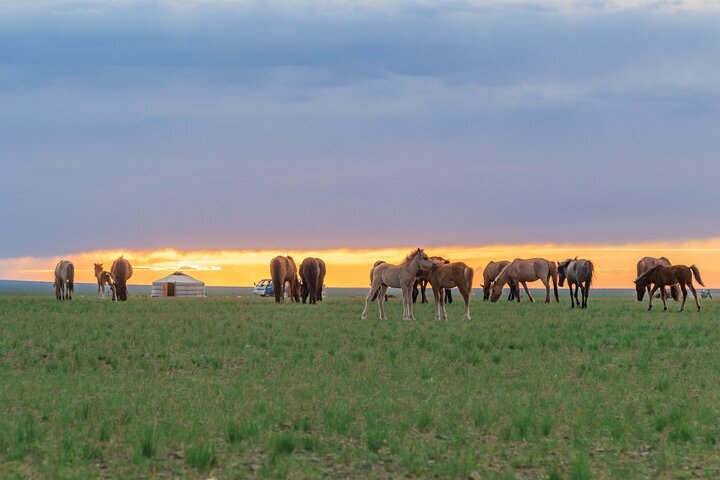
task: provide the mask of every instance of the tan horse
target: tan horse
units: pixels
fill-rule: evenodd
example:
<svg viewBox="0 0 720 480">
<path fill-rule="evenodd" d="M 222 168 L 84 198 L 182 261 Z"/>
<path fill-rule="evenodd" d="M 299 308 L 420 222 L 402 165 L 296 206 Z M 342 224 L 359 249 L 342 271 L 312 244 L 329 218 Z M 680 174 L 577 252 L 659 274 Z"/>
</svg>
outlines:
<svg viewBox="0 0 720 480">
<path fill-rule="evenodd" d="M 276 303 L 284 303 L 285 285 L 288 282 L 290 286 L 290 297 L 292 302 L 300 303 L 300 290 L 297 275 L 297 270 L 296 265 L 292 257 L 288 256 L 277 256 L 270 261 L 270 269 Z"/>
<path fill-rule="evenodd" d="M 54 281 L 53 285 L 57 300 L 72 300 L 72 295 L 74 291 L 74 266 L 72 262 L 64 260 L 61 260 L 56 266 L 54 273 Z"/>
<path fill-rule="evenodd" d="M 384 306 L 386 290 L 390 287 L 402 289 L 403 305 L 403 320 L 415 320 L 412 308 L 412 288 L 417 276 L 428 272 L 437 266 L 423 250 L 418 248 L 409 254 L 400 265 L 396 266 L 386 263 L 377 263 L 371 274 L 371 288 L 367 295 L 364 309 L 361 316 L 362 320 L 367 318 L 368 305 L 372 299 L 378 298 L 379 314 L 381 320 L 386 320 Z"/>
<path fill-rule="evenodd" d="M 429 303 L 426 296 L 426 289 L 429 282 L 426 275 L 422 275 L 416 279 L 413 286 L 412 297 L 412 302 L 415 303 L 419 294 L 421 295 L 421 304 Z M 439 256 L 430 257 L 432 261 L 439 265 L 444 264 L 449 264 L 450 261 Z M 452 296 L 451 289 L 445 289 L 444 294 L 446 303 L 452 303 Z M 418 291 L 418 286 L 420 290 L 420 294 Z"/>
<path fill-rule="evenodd" d="M 671 263 L 668 258 L 664 257 L 654 258 L 656 257 L 642 257 L 637 264 L 637 277 L 641 276 L 646 272 L 659 265 L 667 266 L 671 266 Z M 680 285 L 672 285 L 670 288 L 670 294 L 675 301 L 679 301 L 680 297 Z M 649 294 L 651 288 L 648 284 L 647 291 Z M 637 300 L 642 301 L 642 296 Z"/>
<path fill-rule="evenodd" d="M 570 290 L 571 308 L 575 308 L 575 303 L 583 309 L 587 308 L 588 297 L 594 274 L 594 265 L 590 260 L 576 259 L 567 259 L 558 264 L 559 286 L 562 287 L 566 279 Z M 582 302 L 578 298 L 578 290 L 582 291 Z M 576 288 L 573 297 L 573 284 Z"/>
<path fill-rule="evenodd" d="M 483 270 L 483 301 L 489 301 L 491 284 L 505 267 L 511 263 L 510 261 L 490 261 Z M 515 285 L 513 281 L 509 281 L 510 292 L 508 296 L 508 301 L 515 299 Z M 526 292 L 528 292 L 527 285 L 524 285 Z"/>
<path fill-rule="evenodd" d="M 110 272 L 104 271 L 103 264 L 94 263 L 94 270 L 98 285 L 98 300 L 105 300 L 105 284 L 109 285 L 112 295 L 113 302 L 117 298 L 114 279 Z"/>
<path fill-rule="evenodd" d="M 301 291 L 302 303 L 305 304 L 308 299 L 310 304 L 316 304 L 316 302 L 322 300 L 322 288 L 326 271 L 324 261 L 318 258 L 312 258 L 310 257 L 303 260 L 299 269 L 299 273 L 301 280 Z"/>
<path fill-rule="evenodd" d="M 661 293 L 661 297 L 665 311 L 668 309 L 667 305 L 665 287 L 678 284 L 682 291 L 683 297 L 680 312 L 684 310 L 687 297 L 687 288 L 690 289 L 695 299 L 697 310 L 700 311 L 700 305 L 695 288 L 692 283 L 693 276 L 700 285 L 705 286 L 701 278 L 698 268 L 694 265 L 689 267 L 682 265 L 669 266 L 659 265 L 644 273 L 635 280 L 636 289 L 638 301 L 641 301 L 647 288 L 651 286 L 648 311 L 652 309 L 653 303 L 653 298 L 656 290 L 660 289 Z"/>
<path fill-rule="evenodd" d="M 516 296 L 518 302 L 520 302 L 519 287 L 519 283 L 530 282 L 540 280 L 546 288 L 546 296 L 545 303 L 550 303 L 550 278 L 553 283 L 555 300 L 559 303 L 557 266 L 554 262 L 541 258 L 534 258 L 530 259 L 516 259 L 503 269 L 491 286 L 491 294 L 490 298 L 491 302 L 496 302 L 502 294 L 502 287 L 511 280 L 515 282 Z M 525 286 L 530 302 L 534 302 L 534 299 Z"/>
<path fill-rule="evenodd" d="M 436 262 L 437 267 L 429 272 L 427 275 L 428 280 L 432 287 L 435 301 L 436 320 L 447 320 L 447 315 L 445 305 L 445 296 L 446 290 L 457 287 L 465 302 L 464 319 L 470 321 L 470 311 L 469 304 L 472 291 L 472 285 L 474 273 L 473 269 L 463 262 L 443 263 Z"/>
<path fill-rule="evenodd" d="M 128 261 L 121 256 L 121 257 L 114 261 L 111 267 L 111 271 L 110 271 L 115 283 L 115 291 L 116 297 L 112 300 L 126 301 L 128 297 L 127 281 L 132 277 L 133 271 L 132 267 Z"/>
</svg>

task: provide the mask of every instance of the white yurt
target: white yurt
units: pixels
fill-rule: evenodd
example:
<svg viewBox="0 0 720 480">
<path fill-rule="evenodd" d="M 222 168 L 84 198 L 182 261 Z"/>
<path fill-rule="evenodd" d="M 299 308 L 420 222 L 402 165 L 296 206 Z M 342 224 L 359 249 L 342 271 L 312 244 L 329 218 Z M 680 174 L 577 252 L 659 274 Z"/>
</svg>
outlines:
<svg viewBox="0 0 720 480">
<path fill-rule="evenodd" d="M 166 277 L 155 281 L 152 285 L 151 297 L 205 297 L 206 295 L 204 282 L 197 280 L 182 272 L 178 271 Z"/>
</svg>

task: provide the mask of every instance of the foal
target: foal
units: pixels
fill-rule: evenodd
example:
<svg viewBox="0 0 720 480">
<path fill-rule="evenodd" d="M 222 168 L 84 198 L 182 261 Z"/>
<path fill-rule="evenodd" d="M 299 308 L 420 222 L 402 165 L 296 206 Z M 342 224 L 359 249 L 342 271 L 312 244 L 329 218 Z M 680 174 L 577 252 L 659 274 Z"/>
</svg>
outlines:
<svg viewBox="0 0 720 480">
<path fill-rule="evenodd" d="M 109 285 L 112 295 L 112 300 L 115 301 L 117 297 L 116 292 L 114 279 L 111 273 L 103 270 L 103 264 L 99 264 L 95 263 L 94 266 L 95 275 L 98 283 L 98 300 L 105 300 L 105 284 Z"/>
<path fill-rule="evenodd" d="M 452 288 L 457 287 L 465 302 L 464 319 L 470 321 L 470 311 L 469 304 L 472 291 L 472 286 L 474 270 L 462 262 L 452 262 L 454 263 L 440 264 L 435 263 L 438 266 L 427 274 L 428 280 L 432 287 L 435 300 L 435 316 L 436 320 L 447 320 L 445 291 Z"/>
<path fill-rule="evenodd" d="M 700 311 L 700 304 L 698 300 L 696 290 L 692 283 L 693 276 L 700 285 L 705 286 L 701 279 L 699 269 L 694 265 L 689 267 L 682 265 L 667 266 L 659 265 L 644 273 L 635 280 L 638 301 L 641 301 L 646 289 L 652 285 L 649 297 L 649 304 L 648 311 L 652 309 L 653 303 L 653 298 L 656 290 L 660 289 L 661 293 L 661 298 L 666 312 L 667 308 L 667 296 L 665 288 L 679 283 L 683 296 L 680 311 L 681 313 L 684 309 L 687 297 L 687 288 L 689 288 L 694 297 L 698 311 Z"/>
</svg>

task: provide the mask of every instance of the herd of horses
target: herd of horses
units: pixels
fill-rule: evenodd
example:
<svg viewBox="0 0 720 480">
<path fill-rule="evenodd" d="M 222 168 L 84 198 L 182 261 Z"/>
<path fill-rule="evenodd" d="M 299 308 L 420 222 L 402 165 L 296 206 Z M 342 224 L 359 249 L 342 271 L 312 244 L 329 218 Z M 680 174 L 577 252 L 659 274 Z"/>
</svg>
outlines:
<svg viewBox="0 0 720 480">
<path fill-rule="evenodd" d="M 102 263 L 94 263 L 94 270 L 98 288 L 98 300 L 105 300 L 105 285 L 108 285 L 111 292 L 113 301 L 126 301 L 128 297 L 127 280 L 132 277 L 133 271 L 131 264 L 122 256 L 114 261 L 109 272 L 104 270 Z M 62 260 L 55 266 L 53 288 L 54 288 L 57 300 L 71 300 L 74 292 L 74 266 L 72 262 L 66 260 Z"/>
<path fill-rule="evenodd" d="M 380 320 L 386 320 L 385 306 L 388 288 L 399 288 L 402 292 L 403 320 L 414 320 L 413 305 L 420 294 L 422 303 L 427 303 L 426 286 L 431 286 L 435 302 L 435 319 L 447 320 L 446 304 L 452 302 L 451 289 L 457 288 L 464 301 L 463 319 L 470 320 L 470 301 L 475 270 L 462 262 L 451 262 L 443 257 L 427 255 L 423 249 L 418 248 L 409 253 L 398 266 L 380 260 L 375 263 L 370 272 L 370 288 L 361 317 L 366 320 L 370 303 L 377 300 Z M 574 257 L 557 263 L 543 258 L 519 259 L 489 262 L 483 270 L 483 300 L 493 302 L 499 301 L 506 284 L 509 288 L 508 301 L 521 301 L 521 285 L 530 301 L 535 302 L 526 283 L 540 281 L 546 289 L 545 303 L 551 303 L 551 283 L 555 301 L 559 302 L 558 286 L 563 287 L 566 281 L 570 290 L 571 307 L 587 308 L 589 295 L 595 274 L 594 262 Z M 637 264 L 637 276 L 634 281 L 638 301 L 642 301 L 647 292 L 649 296 L 648 311 L 653 308 L 653 299 L 658 291 L 666 311 L 668 295 L 678 302 L 683 295 L 680 311 L 684 310 L 689 289 L 693 296 L 697 310 L 701 309 L 693 279 L 705 287 L 697 266 L 672 265 L 666 257 L 643 257 Z M 270 261 L 270 270 L 276 303 L 283 303 L 286 292 L 292 302 L 315 304 L 321 300 L 326 270 L 326 263 L 321 258 L 307 257 L 297 266 L 291 256 L 277 256 Z M 128 298 L 127 282 L 134 272 L 131 265 L 123 256 L 114 261 L 109 272 L 104 270 L 102 263 L 94 265 L 99 300 L 105 299 L 105 285 L 109 287 L 113 300 L 124 301 Z M 74 264 L 62 259 L 56 266 L 53 286 L 58 300 L 71 300 L 74 290 Z"/>
<path fill-rule="evenodd" d="M 451 302 L 450 289 L 458 287 L 465 303 L 464 319 L 470 320 L 470 300 L 474 270 L 462 262 L 452 262 L 441 257 L 431 257 L 419 248 L 410 253 L 399 265 L 391 265 L 384 261 L 376 261 L 370 273 L 371 286 L 366 298 L 361 318 L 367 319 L 369 304 L 377 299 L 380 320 L 386 319 L 384 304 L 387 299 L 386 292 L 389 287 L 401 288 L 403 301 L 403 320 L 414 320 L 413 307 L 418 295 L 416 287 L 421 286 L 423 304 L 426 302 L 425 287 L 430 283 L 435 300 L 435 319 L 447 320 L 445 304 Z M 520 259 L 489 262 L 483 270 L 483 300 L 493 302 L 499 301 L 506 284 L 510 292 L 507 300 L 521 302 L 521 284 L 531 302 L 535 302 L 527 286 L 528 282 L 541 281 L 546 290 L 545 303 L 551 303 L 551 283 L 555 301 L 559 302 L 558 286 L 563 287 L 566 281 L 570 292 L 571 308 L 587 309 L 589 295 L 595 274 L 595 267 L 592 261 L 575 257 L 557 263 L 543 258 Z M 650 296 L 648 310 L 652 309 L 654 297 L 658 289 L 666 311 L 668 294 L 677 301 L 682 291 L 682 303 L 679 311 L 684 311 L 688 288 L 693 295 L 699 312 L 700 306 L 692 279 L 704 286 L 697 266 L 672 265 L 666 257 L 645 257 L 637 263 L 637 276 L 634 281 L 638 301 L 642 301 L 646 292 Z"/>
</svg>

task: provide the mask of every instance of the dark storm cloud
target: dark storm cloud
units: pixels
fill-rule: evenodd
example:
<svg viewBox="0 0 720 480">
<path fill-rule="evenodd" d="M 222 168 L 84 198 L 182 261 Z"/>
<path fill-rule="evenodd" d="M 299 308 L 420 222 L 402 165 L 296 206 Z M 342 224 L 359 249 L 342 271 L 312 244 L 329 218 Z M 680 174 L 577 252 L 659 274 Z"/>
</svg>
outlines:
<svg viewBox="0 0 720 480">
<path fill-rule="evenodd" d="M 468 5 L 314 10 L 251 4 L 215 4 L 210 7 L 54 2 L 43 8 L 8 8 L 0 16 L 0 213 L 9 227 L 0 239 L 0 257 L 116 247 L 153 248 L 354 247 L 423 244 L 526 242 L 616 242 L 720 235 L 717 188 L 720 115 L 720 66 L 715 58 L 720 42 L 716 12 L 661 12 L 649 9 L 571 13 L 528 6 L 481 8 Z M 290 240 L 278 232 L 292 230 Z"/>
</svg>

